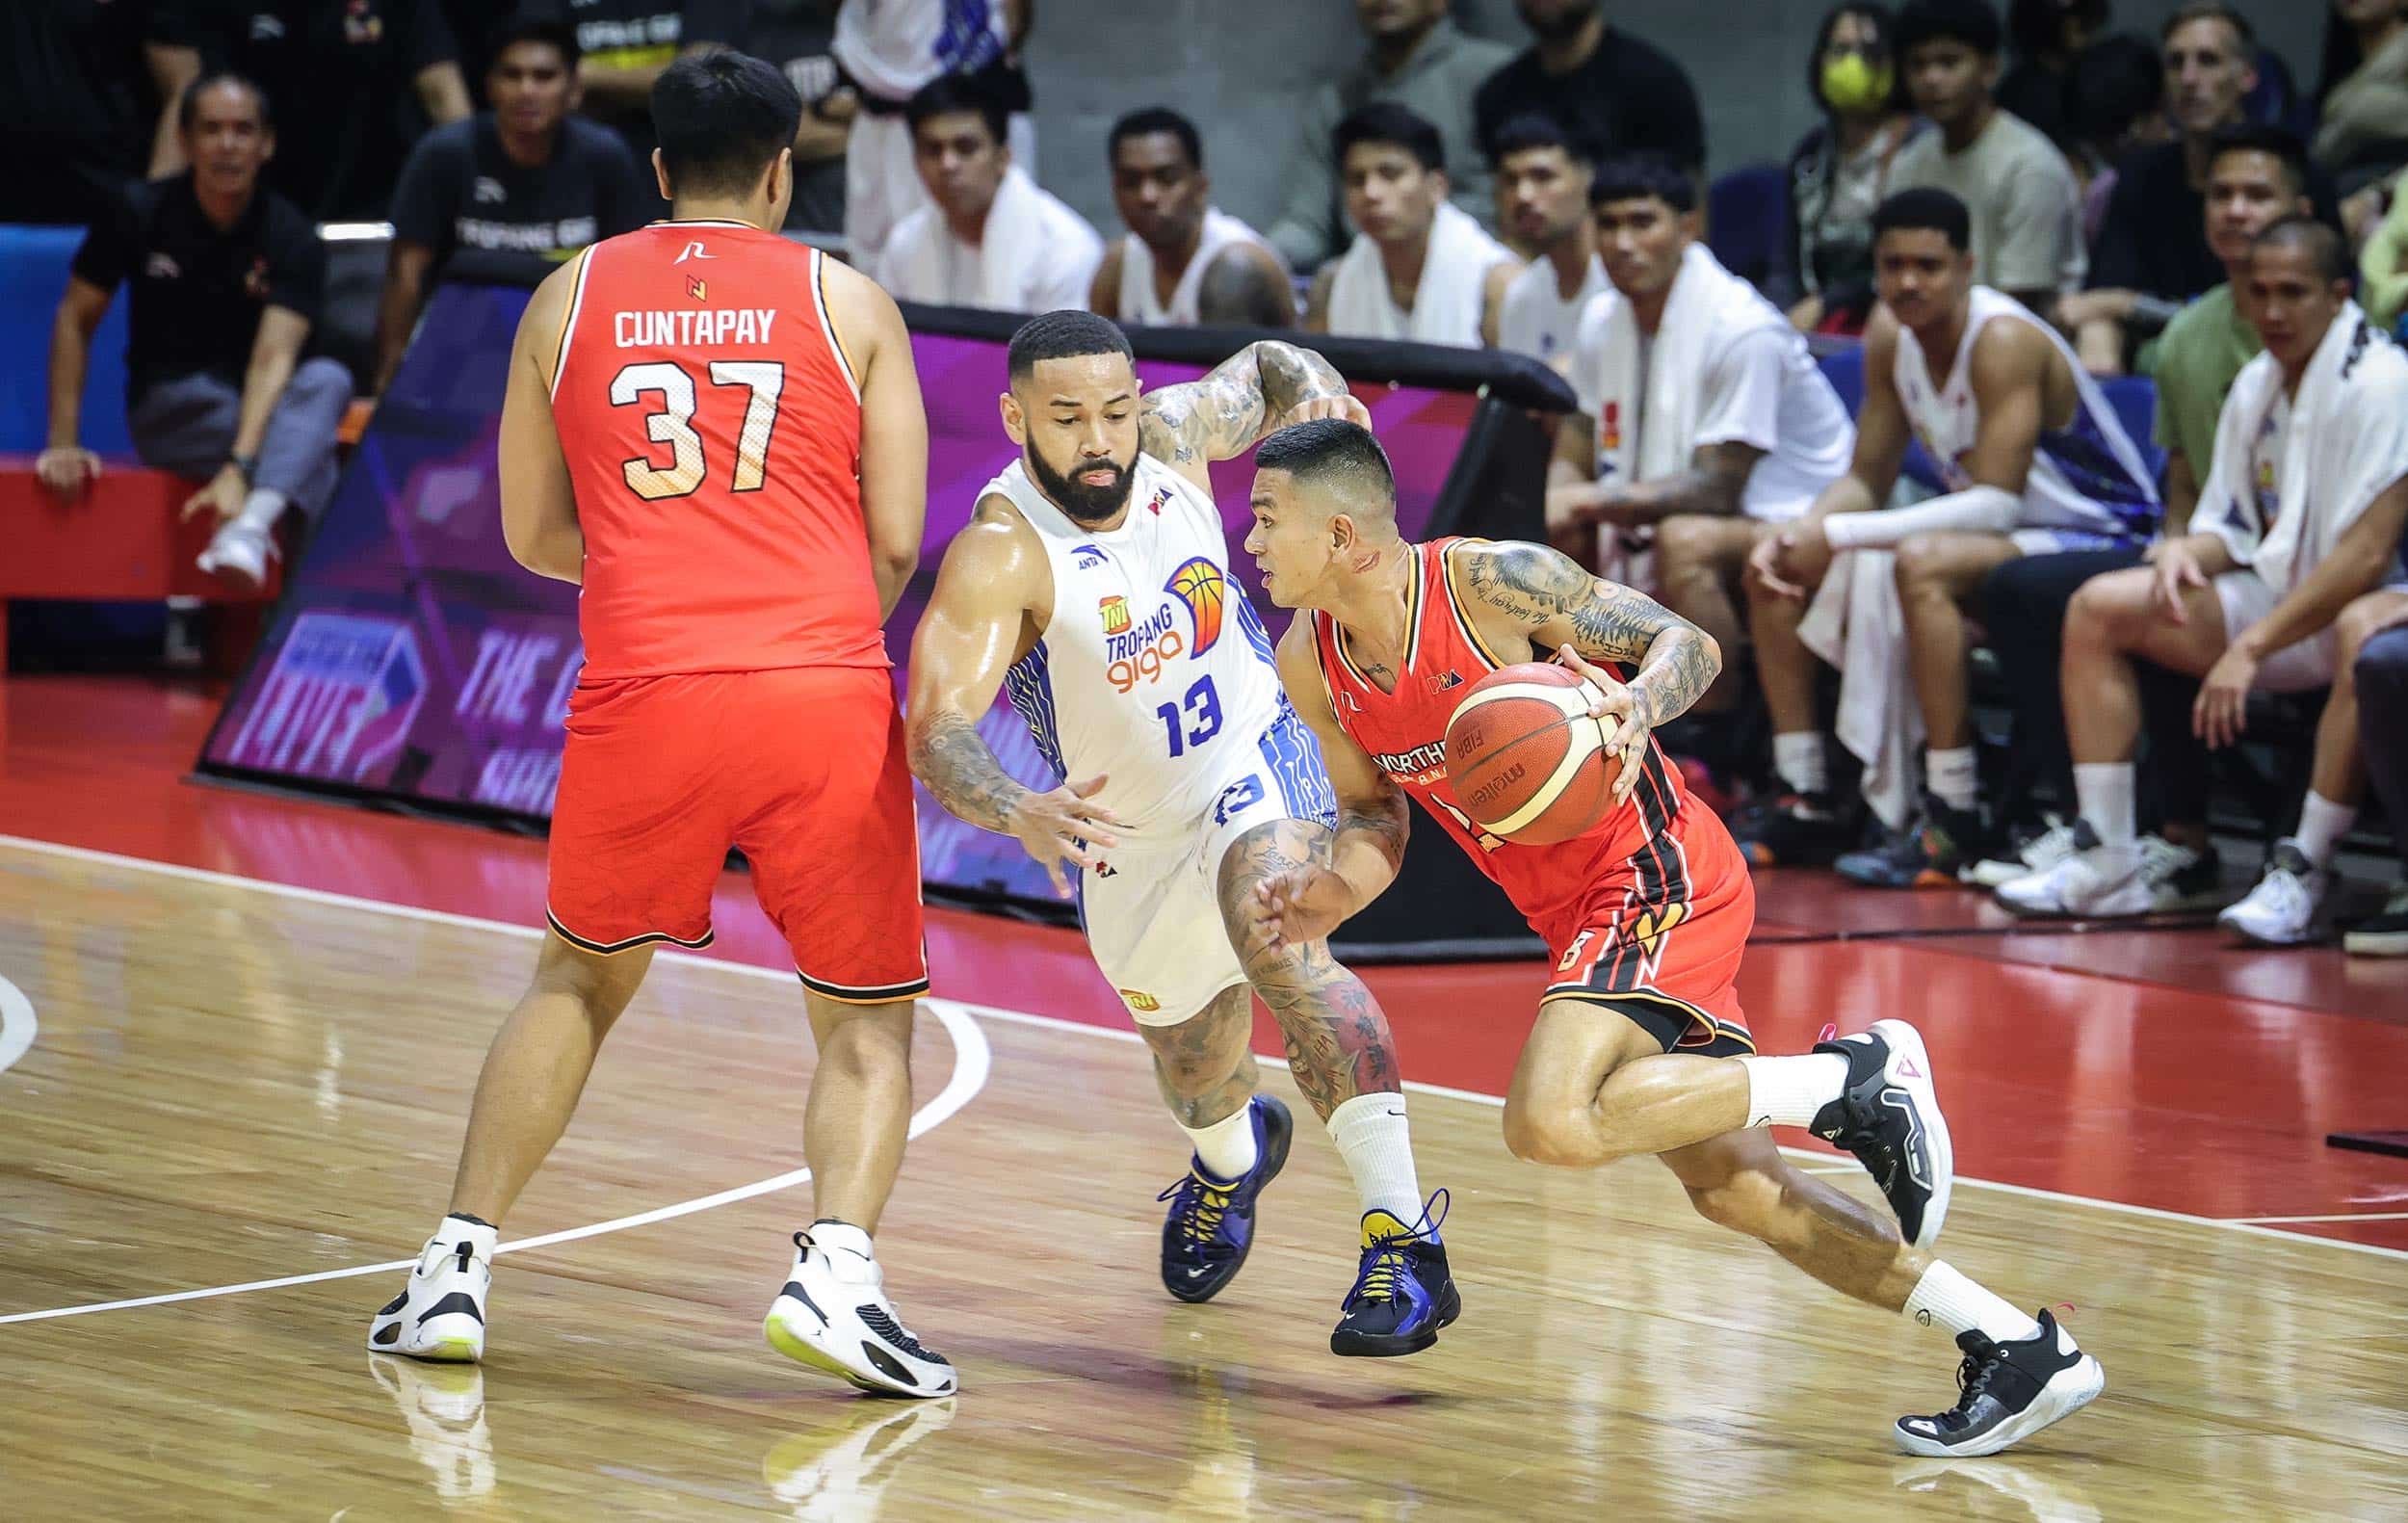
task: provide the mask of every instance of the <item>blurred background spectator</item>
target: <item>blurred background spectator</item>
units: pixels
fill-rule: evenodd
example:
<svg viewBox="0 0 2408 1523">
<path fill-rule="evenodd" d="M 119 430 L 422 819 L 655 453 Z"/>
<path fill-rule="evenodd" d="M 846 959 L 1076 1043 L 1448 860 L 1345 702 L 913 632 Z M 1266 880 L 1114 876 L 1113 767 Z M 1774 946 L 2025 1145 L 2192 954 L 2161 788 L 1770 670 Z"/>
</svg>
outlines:
<svg viewBox="0 0 2408 1523">
<path fill-rule="evenodd" d="M 1355 0 L 1355 11 L 1369 47 L 1359 60 L 1315 92 L 1301 115 L 1296 144 L 1289 149 L 1280 215 L 1267 236 L 1295 271 L 1310 274 L 1347 247 L 1339 171 L 1331 149 L 1341 121 L 1367 103 L 1391 102 L 1403 105 L 1435 128 L 1453 203 L 1476 222 L 1494 217 L 1491 178 L 1478 148 L 1473 101 L 1482 83 L 1512 59 L 1509 48 L 1467 36 L 1450 19 L 1448 0 Z"/>
<path fill-rule="evenodd" d="M 2353 193 L 2396 171 L 2408 159 L 2408 0 L 2333 0 L 2317 93 L 2318 120 L 2311 146 L 2315 158 L 2335 176 L 2344 194 Z"/>
<path fill-rule="evenodd" d="M 352 377 L 332 358 L 301 359 L 325 284 L 325 253 L 305 218 L 261 180 L 276 137 L 270 103 L 255 84 L 219 73 L 188 85 L 177 105 L 180 146 L 190 168 L 129 191 L 117 215 L 95 222 L 79 250 L 58 310 L 51 348 L 49 443 L 36 464 L 44 486 L 70 500 L 102 466 L 81 444 L 81 399 L 93 333 L 121 282 L 130 288 L 127 420 L 142 461 L 202 485 L 183 512 L 211 514 L 218 527 L 200 566 L 256 586 L 275 553 L 272 532 L 289 506 L 315 516 L 332 494 L 338 426 L 351 398 Z"/>
<path fill-rule="evenodd" d="M 965 76 L 1006 112 L 1006 137 L 1014 160 L 1031 177 L 1038 173 L 1032 90 L 1016 59 L 1033 26 L 1033 0 L 844 0 L 837 13 L 830 47 L 847 98 L 821 96 L 805 119 L 851 119 L 847 148 L 845 228 L 854 264 L 874 269 L 903 220 L 929 205 L 907 107 L 924 88 L 946 76 Z"/>
<path fill-rule="evenodd" d="M 141 0 L 15 0 L 0 9 L 0 147 L 11 167 L 13 185 L 0 214 L 9 223 L 85 225 L 107 215 L 128 183 L 144 176 L 160 141 L 173 142 L 173 112 L 164 109 L 198 68 L 193 51 Z"/>
<path fill-rule="evenodd" d="M 1871 215 L 1886 194 L 1898 149 L 1924 125 L 1909 111 L 1893 40 L 1892 13 L 1883 6 L 1850 0 L 1826 12 L 1808 61 L 1809 91 L 1824 118 L 1799 141 L 1788 160 L 1789 220 L 1771 294 L 1800 329 L 1848 335 L 1860 333 L 1873 302 Z"/>
<path fill-rule="evenodd" d="M 2004 39 L 2014 61 L 1996 84 L 1997 104 L 2064 146 L 2077 141 L 2077 93 L 2074 73 L 2076 60 L 2105 32 L 2110 18 L 2109 0 L 2007 0 Z"/>
<path fill-rule="evenodd" d="M 1211 184 L 1203 169 L 1201 137 L 1192 122 L 1176 113 L 1157 106 L 1130 114 L 1114 123 L 1107 142 L 1115 205 L 1129 233 L 1108 250 L 1094 280 L 1090 308 L 1131 324 L 1293 327 L 1297 317 L 1292 277 L 1276 254 L 1251 226 L 1210 204 Z"/>
<path fill-rule="evenodd" d="M 1609 287 L 1604 266 L 1596 254 L 1591 200 L 1596 153 L 1550 117 L 1529 112 L 1507 120 L 1494 135 L 1500 219 L 1513 246 L 1531 261 L 1506 289 L 1499 326 L 1499 346 L 1559 367 L 1568 360 L 1582 313 L 1590 301 Z"/>
<path fill-rule="evenodd" d="M 471 108 L 452 34 L 435 0 L 346 0 L 341 6 L 311 0 L 152 0 L 160 28 L 196 50 L 202 69 L 233 71 L 260 85 L 281 128 L 268 171 L 270 186 L 315 222 L 381 222 L 409 146 L 428 126 L 464 119 Z M 153 164 L 154 173 L 183 167 L 180 154 Z"/>
<path fill-rule="evenodd" d="M 1345 185 L 1347 218 L 1359 231 L 1343 258 L 1324 265 L 1313 280 L 1305 325 L 1311 331 L 1471 347 L 1496 345 L 1505 291 L 1521 268 L 1511 252 L 1450 199 L 1439 129 L 1401 104 L 1375 101 L 1348 115 L 1333 133 L 1334 155 Z"/>
<path fill-rule="evenodd" d="M 402 357 L 428 288 L 436 279 L 533 286 L 582 248 L 667 214 L 648 164 L 641 170 L 622 139 L 606 127 L 569 116 L 578 101 L 578 47 L 568 23 L 526 13 L 497 31 L 485 84 L 490 108 L 467 119 L 436 128 L 418 141 L 403 170 L 390 211 L 394 227 L 380 310 L 377 367 L 370 392 L 380 396 Z"/>
<path fill-rule="evenodd" d="M 1102 239 L 1083 218 L 1038 185 L 1008 150 L 1007 110 L 977 74 L 940 75 L 914 96 L 906 114 L 929 203 L 907 215 L 887 240 L 875 271 L 879 283 L 901 300 L 1033 313 L 1085 305 L 1103 254 Z"/>
<path fill-rule="evenodd" d="M 860 92 L 844 80 L 833 56 L 834 23 L 840 0 L 753 0 L 753 17 L 743 48 L 781 67 L 806 106 L 794 145 L 794 191 L 786 229 L 832 235 L 845 231 L 847 162 L 852 128 L 860 113 Z"/>
<path fill-rule="evenodd" d="M 1482 150 L 1495 157 L 1491 137 L 1515 114 L 1533 109 L 1561 122 L 1599 153 L 1655 151 L 1695 175 L 1706 164 L 1705 133 L 1696 92 L 1688 72 L 1670 56 L 1639 37 L 1610 25 L 1602 0 L 1515 0 L 1516 13 L 1534 37 L 1533 44 L 1480 85 L 1476 106 L 1477 130 Z"/>
<path fill-rule="evenodd" d="M 647 105 L 651 89 L 667 66 L 682 53 L 743 42 L 749 0 L 547 0 L 573 23 L 581 55 L 579 69 L 583 113 L 620 133 L 639 163 L 646 163 L 655 144 Z"/>
<path fill-rule="evenodd" d="M 2087 264 L 2081 233 L 2078 185 L 2064 156 L 2041 131 L 1999 108 L 1992 94 L 2001 42 L 1999 18 L 1983 0 L 1911 0 L 1898 13 L 1898 43 L 1913 103 L 1937 128 L 1903 146 L 1892 167 L 1893 191 L 1923 188 L 1949 191 L 1971 210 L 1975 282 L 1999 289 L 2045 317 L 2060 293 L 2080 287 Z"/>
</svg>

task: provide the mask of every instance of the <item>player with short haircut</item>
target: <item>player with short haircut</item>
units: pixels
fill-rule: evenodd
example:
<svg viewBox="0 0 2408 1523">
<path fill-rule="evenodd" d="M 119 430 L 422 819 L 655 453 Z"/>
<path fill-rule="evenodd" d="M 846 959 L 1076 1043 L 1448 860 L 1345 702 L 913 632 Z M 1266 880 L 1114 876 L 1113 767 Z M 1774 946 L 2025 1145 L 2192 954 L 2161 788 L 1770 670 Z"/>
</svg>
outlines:
<svg viewBox="0 0 2408 1523">
<path fill-rule="evenodd" d="M 1260 883 L 1297 863 L 1325 859 L 1335 834 L 1335 803 L 1316 743 L 1280 689 L 1269 636 L 1228 567 L 1229 542 L 1206 467 L 1252 445 L 1273 420 L 1367 413 L 1322 355 L 1272 340 L 1252 344 L 1200 381 L 1141 396 L 1127 337 L 1109 318 L 1064 309 L 1028 321 L 1012 337 L 1002 422 L 1022 455 L 982 490 L 972 521 L 949 545 L 911 653 L 908 709 L 912 769 L 945 807 L 964 821 L 1017 837 L 1060 889 L 1070 868 L 1088 945 L 1149 1046 L 1163 1096 L 1194 1150 L 1188 1174 L 1166 1191 L 1161 1279 L 1177 1300 L 1205 1301 L 1238 1274 L 1253 1242 L 1258 1194 L 1285 1165 L 1294 1124 L 1278 1099 L 1255 1093 L 1251 1004 L 1258 993 L 1281 1026 L 1296 1085 L 1327 1126 L 1361 1197 L 1361 1262 L 1330 1347 L 1341 1355 L 1398 1355 L 1427 1348 L 1460 1311 L 1438 1228 L 1446 1194 L 1421 1195 L 1387 1018 L 1371 993 L 1316 937 L 1274 948 L 1243 945 L 1247 906 Z M 1060 786 L 1034 790 L 1006 774 L 977 724 L 1006 690 Z"/>
<path fill-rule="evenodd" d="M 1342 815 L 1330 851 L 1266 877 L 1251 906 L 1253 946 L 1318 944 L 1395 880 L 1408 830 L 1407 798 L 1416 799 L 1546 938 L 1557 963 L 1506 1096 L 1504 1135 L 1517 1157 L 1583 1168 L 1644 1153 L 1662 1157 L 1707 1219 L 1755 1238 L 1836 1290 L 1953 1333 L 1965 1354 L 1963 1398 L 1949 1412 L 1898 1421 L 1895 1438 L 1912 1454 L 1971 1455 L 2000 1451 L 2087 1404 L 2105 1377 L 2043 1309 L 2035 1321 L 1926 1252 L 1944 1223 L 1952 1157 L 1921 1036 L 1895 1018 L 1793 1057 L 1757 1057 L 1733 985 L 1755 908 L 1746 864 L 1718 820 L 1689 796 L 1649 733 L 1696 700 L 1720 667 L 1714 640 L 1636 591 L 1590 576 L 1560 552 L 1533 544 L 1448 538 L 1414 544 L 1399 537 L 1390 462 L 1368 430 L 1326 419 L 1280 430 L 1258 449 L 1248 550 L 1276 604 L 1301 610 L 1277 649 L 1281 676 L 1327 758 Z M 1448 767 L 1445 735 L 1465 692 L 1490 671 L 1550 653 L 1603 691 L 1590 713 L 1610 726 L 1606 748 L 1621 763 L 1612 806 L 1589 830 L 1556 845 L 1525 846 L 1483 831 L 1463 810 Z M 1898 1215 L 1897 1227 L 1782 1158 L 1766 1126 L 1803 1125 L 1862 1160 Z"/>
<path fill-rule="evenodd" d="M 750 858 L 756 895 L 792 948 L 820 1058 L 803 1121 L 818 1210 L 764 1327 L 778 1352 L 880 1394 L 929 1397 L 955 1390 L 954 1367 L 914 1339 L 884 1296 L 871 1237 L 898 1174 L 911 1108 L 908 1056 L 915 998 L 928 989 L 913 800 L 882 627 L 917 565 L 924 517 L 927 431 L 908 338 L 895 303 L 868 278 L 777 234 L 789 202 L 799 99 L 779 70 L 743 54 L 717 51 L 673 62 L 651 92 L 656 174 L 672 218 L 592 246 L 537 288 L 517 333 L 500 427 L 501 511 L 512 556 L 536 573 L 578 584 L 586 666 L 572 699 L 550 848 L 549 926 L 534 982 L 495 1041 L 480 1079 L 449 1213 L 368 1336 L 371 1350 L 445 1361 L 481 1357 L 497 1224 L 567 1124 L 596 1051 L 639 987 L 658 942 L 695 949 L 712 940 L 712 895 L 731 845 Z"/>
</svg>

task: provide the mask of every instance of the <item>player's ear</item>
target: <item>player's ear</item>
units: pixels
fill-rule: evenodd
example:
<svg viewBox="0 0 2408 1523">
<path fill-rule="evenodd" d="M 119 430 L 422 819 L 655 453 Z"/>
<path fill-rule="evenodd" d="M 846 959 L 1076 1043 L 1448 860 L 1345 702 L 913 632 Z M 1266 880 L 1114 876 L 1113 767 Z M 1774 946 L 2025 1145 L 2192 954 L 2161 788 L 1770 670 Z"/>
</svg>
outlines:
<svg viewBox="0 0 2408 1523">
<path fill-rule="evenodd" d="M 663 200 L 673 202 L 674 198 L 664 157 L 660 149 L 656 147 L 650 153 L 650 163 L 654 172 L 658 191 Z"/>
<path fill-rule="evenodd" d="M 1012 393 L 1008 390 L 999 396 L 1001 420 L 1006 432 L 1015 445 L 1026 447 L 1027 437 L 1024 412 Z"/>
</svg>

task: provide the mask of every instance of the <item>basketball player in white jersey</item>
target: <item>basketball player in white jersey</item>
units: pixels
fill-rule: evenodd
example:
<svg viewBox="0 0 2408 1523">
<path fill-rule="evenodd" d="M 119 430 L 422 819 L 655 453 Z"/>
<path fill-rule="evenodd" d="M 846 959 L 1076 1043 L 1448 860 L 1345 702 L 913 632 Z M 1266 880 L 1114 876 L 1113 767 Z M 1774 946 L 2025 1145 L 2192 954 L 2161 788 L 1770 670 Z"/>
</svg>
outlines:
<svg viewBox="0 0 2408 1523">
<path fill-rule="evenodd" d="M 1285 264 L 1253 228 L 1211 204 L 1200 136 L 1191 120 L 1165 108 L 1150 107 L 1125 115 L 1110 131 L 1108 146 L 1114 204 L 1130 231 L 1117 247 L 1108 249 L 1093 283 L 1088 308 L 1125 323 L 1154 326 L 1242 326 L 1292 328 L 1297 320 L 1293 282 Z"/>
<path fill-rule="evenodd" d="M 1510 118 L 1497 132 L 1492 147 L 1497 174 L 1500 223 L 1531 261 L 1505 290 L 1497 347 L 1529 355 L 1560 370 L 1569 364 L 1581 314 L 1590 300 L 1610 289 L 1605 269 L 1596 252 L 1589 194 L 1595 164 L 1594 153 L 1555 119 L 1533 112 Z"/>
<path fill-rule="evenodd" d="M 1278 1018 L 1298 1087 L 1326 1123 L 1363 1198 L 1361 1267 L 1330 1346 L 1339 1354 L 1396 1355 L 1426 1349 L 1460 1310 L 1437 1230 L 1445 1194 L 1420 1195 L 1387 1021 L 1372 995 L 1318 940 L 1291 948 L 1247 947 L 1247 906 L 1258 883 L 1326 856 L 1340 822 L 1319 748 L 1280 688 L 1269 634 L 1230 571 L 1226 531 L 1209 486 L 1208 461 L 1240 454 L 1281 420 L 1368 415 L 1323 358 L 1281 342 L 1255 343 L 1199 381 L 1141 398 L 1127 339 L 1108 318 L 1059 310 L 1029 321 L 1012 338 L 1002 421 L 1023 455 L 983 489 L 970 525 L 950 543 L 912 647 L 907 713 L 911 768 L 943 805 L 964 821 L 1016 836 L 1060 888 L 1070 868 L 1089 947 L 1149 1045 L 1164 1098 L 1194 1147 L 1189 1174 L 1165 1193 L 1162 1280 L 1180 1300 L 1207 1300 L 1240 1270 L 1253 1240 L 1256 1196 L 1286 1162 L 1293 1121 L 1276 1098 L 1258 1094 L 1249 1038 L 1256 993 Z M 1039 792 L 1008 775 L 977 727 L 1006 689 L 1063 786 Z"/>
<path fill-rule="evenodd" d="M 1808 844 L 1828 844 L 1848 827 L 1822 786 L 1813 657 L 1797 635 L 1806 601 L 1843 550 L 1893 550 L 1904 649 L 1927 741 L 1922 819 L 1876 849 L 1841 857 L 1842 874 L 1869 887 L 1951 886 L 1987 846 L 1976 793 L 1963 608 L 1991 569 L 2024 555 L 2120 547 L 2147 540 L 2162 515 L 2152 472 L 2065 339 L 2009 296 L 1973 282 L 1969 210 L 1952 193 L 1922 187 L 1889 197 L 1874 215 L 1876 280 L 1882 302 L 1866 332 L 1865 394 L 1851 466 L 1796 524 L 1761 542 L 1750 557 L 1751 630 L 1786 778 L 1798 796 L 1737 833 L 1758 861 L 1797 861 Z M 1951 490 L 1912 507 L 1884 509 L 1911 439 L 1920 439 Z"/>
</svg>

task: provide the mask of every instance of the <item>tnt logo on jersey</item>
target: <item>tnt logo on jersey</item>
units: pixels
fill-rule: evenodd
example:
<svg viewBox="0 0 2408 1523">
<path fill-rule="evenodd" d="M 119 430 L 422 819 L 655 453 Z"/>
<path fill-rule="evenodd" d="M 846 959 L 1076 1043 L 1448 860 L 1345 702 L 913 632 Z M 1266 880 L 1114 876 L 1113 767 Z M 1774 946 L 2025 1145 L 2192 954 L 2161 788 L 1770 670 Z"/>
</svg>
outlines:
<svg viewBox="0 0 2408 1523">
<path fill-rule="evenodd" d="M 1208 558 L 1198 556 L 1181 565 L 1165 585 L 1165 591 L 1181 601 L 1191 613 L 1191 655 L 1200 657 L 1212 647 L 1220 634 L 1226 604 L 1226 585 L 1222 569 Z"/>
<path fill-rule="evenodd" d="M 1125 596 L 1116 594 L 1099 599 L 1099 614 L 1106 635 L 1118 635 L 1128 631 L 1132 622 Z"/>
<path fill-rule="evenodd" d="M 1128 989 L 1117 989 L 1118 993 L 1133 1011 L 1144 1012 L 1155 1012 L 1160 1011 L 1161 1005 L 1158 997 L 1142 991 Z"/>
</svg>

